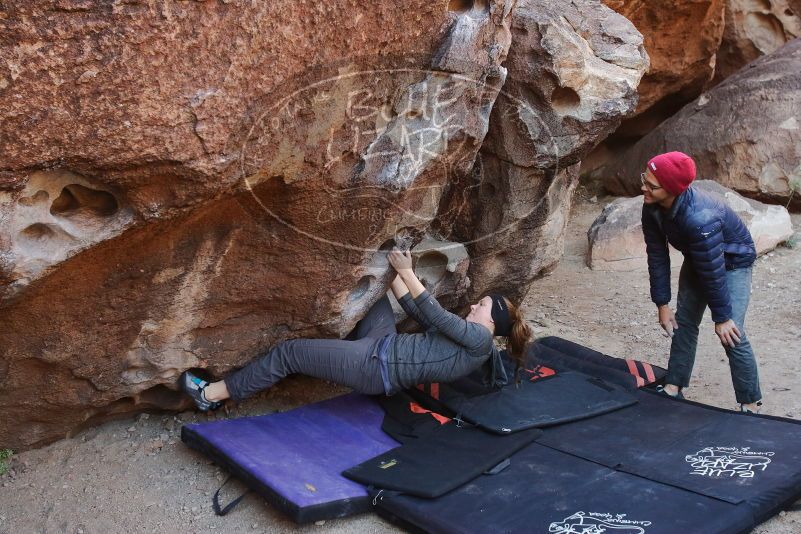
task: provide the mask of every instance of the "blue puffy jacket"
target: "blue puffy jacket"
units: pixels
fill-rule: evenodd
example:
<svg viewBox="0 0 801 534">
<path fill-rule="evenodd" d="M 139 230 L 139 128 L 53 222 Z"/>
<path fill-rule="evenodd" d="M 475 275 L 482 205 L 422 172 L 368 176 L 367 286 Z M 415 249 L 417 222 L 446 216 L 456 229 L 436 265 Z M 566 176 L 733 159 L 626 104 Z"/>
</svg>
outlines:
<svg viewBox="0 0 801 534">
<path fill-rule="evenodd" d="M 677 197 L 669 212 L 665 212 L 657 205 L 643 205 L 642 226 L 646 244 L 652 301 L 658 306 L 669 303 L 671 299 L 670 276 L 670 261 L 668 243 L 681 252 L 692 267 L 705 291 L 708 305 L 714 322 L 721 323 L 731 318 L 730 294 L 727 287 L 726 271 L 751 266 L 756 258 L 755 244 L 748 230 L 738 215 L 717 196 L 691 187 Z"/>
</svg>

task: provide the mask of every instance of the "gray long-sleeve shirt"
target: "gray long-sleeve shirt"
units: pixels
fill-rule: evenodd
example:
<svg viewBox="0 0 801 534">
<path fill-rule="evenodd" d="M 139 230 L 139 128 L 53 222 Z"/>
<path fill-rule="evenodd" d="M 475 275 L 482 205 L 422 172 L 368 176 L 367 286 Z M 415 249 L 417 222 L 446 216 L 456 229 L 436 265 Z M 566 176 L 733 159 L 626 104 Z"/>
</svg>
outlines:
<svg viewBox="0 0 801 534">
<path fill-rule="evenodd" d="M 389 380 L 393 389 L 403 389 L 426 383 L 449 382 L 467 375 L 486 364 L 484 379 L 488 386 L 499 387 L 507 383 L 507 378 L 499 352 L 494 346 L 492 333 L 482 325 L 467 321 L 444 309 L 427 290 L 413 299 L 409 293 L 399 299 L 400 304 L 409 316 L 426 328 L 426 332 L 418 334 L 395 334 L 387 348 L 387 361 Z"/>
</svg>

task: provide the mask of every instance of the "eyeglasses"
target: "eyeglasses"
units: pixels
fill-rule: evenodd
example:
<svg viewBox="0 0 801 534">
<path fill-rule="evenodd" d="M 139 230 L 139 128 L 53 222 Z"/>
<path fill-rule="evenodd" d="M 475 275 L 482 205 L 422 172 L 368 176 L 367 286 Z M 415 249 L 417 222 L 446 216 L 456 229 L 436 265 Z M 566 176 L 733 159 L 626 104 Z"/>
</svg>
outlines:
<svg viewBox="0 0 801 534">
<path fill-rule="evenodd" d="M 640 176 L 641 178 L 641 184 L 645 186 L 648 190 L 652 192 L 657 190 L 662 189 L 662 187 L 653 185 L 653 184 L 646 180 L 646 173 L 642 172 Z"/>
</svg>

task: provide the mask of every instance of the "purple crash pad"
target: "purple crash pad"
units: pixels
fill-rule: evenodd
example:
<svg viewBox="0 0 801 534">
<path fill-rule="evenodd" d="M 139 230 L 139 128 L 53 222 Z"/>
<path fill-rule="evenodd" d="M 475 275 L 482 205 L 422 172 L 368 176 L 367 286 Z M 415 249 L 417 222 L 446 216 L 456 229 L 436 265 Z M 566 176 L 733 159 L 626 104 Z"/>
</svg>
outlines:
<svg viewBox="0 0 801 534">
<path fill-rule="evenodd" d="M 364 487 L 341 476 L 341 472 L 397 446 L 397 442 L 380 430 L 385 412 L 372 397 L 353 393 L 281 413 L 188 425 L 182 427 L 182 440 L 189 446 L 202 452 L 224 467 L 298 523 L 304 523 L 346 516 L 370 510 L 370 501 Z"/>
</svg>

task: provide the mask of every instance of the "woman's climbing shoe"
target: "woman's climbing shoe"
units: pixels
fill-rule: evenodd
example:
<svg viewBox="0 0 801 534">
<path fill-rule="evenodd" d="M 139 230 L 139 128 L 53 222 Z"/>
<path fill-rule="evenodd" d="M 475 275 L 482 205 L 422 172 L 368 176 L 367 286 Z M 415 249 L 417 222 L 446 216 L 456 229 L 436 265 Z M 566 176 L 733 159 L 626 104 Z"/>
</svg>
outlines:
<svg viewBox="0 0 801 534">
<path fill-rule="evenodd" d="M 193 399 L 198 409 L 203 412 L 220 408 L 224 404 L 221 402 L 207 400 L 204 394 L 204 389 L 210 383 L 192 374 L 186 370 L 179 378 L 180 387 Z"/>
<path fill-rule="evenodd" d="M 675 395 L 670 393 L 661 385 L 660 385 L 656 387 L 656 392 L 662 395 L 664 395 L 673 398 L 684 399 L 684 397 L 681 391 L 677 392 Z"/>
</svg>

